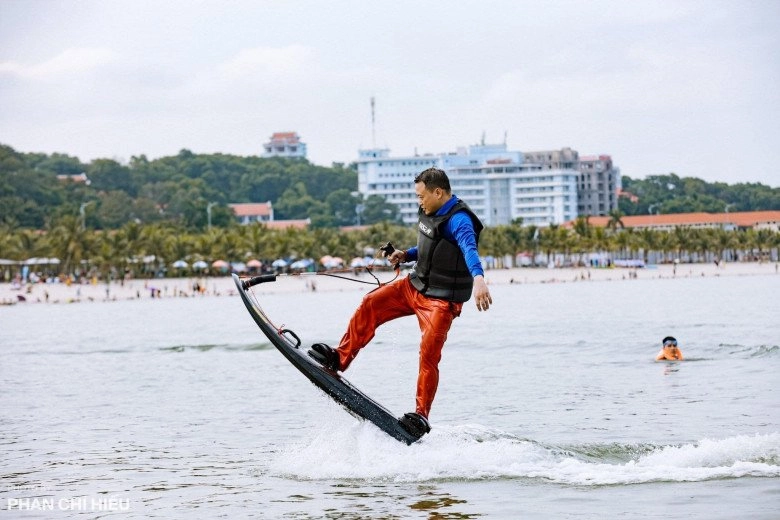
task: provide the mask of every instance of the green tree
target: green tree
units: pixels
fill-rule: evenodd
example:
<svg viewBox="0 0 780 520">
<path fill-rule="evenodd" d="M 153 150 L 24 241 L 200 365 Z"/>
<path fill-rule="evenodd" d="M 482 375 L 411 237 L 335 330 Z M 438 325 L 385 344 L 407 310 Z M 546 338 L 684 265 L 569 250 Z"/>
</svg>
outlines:
<svg viewBox="0 0 780 520">
<path fill-rule="evenodd" d="M 356 223 L 356 218 L 358 205 L 362 202 L 362 198 L 353 196 L 349 190 L 345 189 L 332 191 L 325 199 L 328 213 L 333 216 L 334 225 L 339 226 L 348 226 Z"/>
<path fill-rule="evenodd" d="M 383 198 L 377 195 L 371 195 L 364 200 L 362 213 L 361 220 L 362 224 L 367 225 L 375 224 L 383 222 L 400 223 L 401 221 L 397 206 L 388 202 Z"/>
<path fill-rule="evenodd" d="M 607 224 L 607 228 L 613 231 L 620 229 L 621 230 L 625 228 L 622 218 L 625 214 L 619 209 L 614 209 L 609 212 L 609 220 Z"/>
<path fill-rule="evenodd" d="M 64 273 L 70 273 L 79 268 L 82 260 L 89 260 L 94 242 L 94 235 L 83 226 L 80 218 L 75 216 L 65 216 L 53 222 L 47 237 L 52 252 L 55 257 L 60 259 L 60 271 Z"/>
<path fill-rule="evenodd" d="M 298 182 L 286 189 L 274 207 L 275 214 L 281 219 L 302 219 L 307 218 L 310 212 L 322 213 L 328 210 L 323 202 L 315 200 L 308 192 L 304 182 Z"/>
</svg>

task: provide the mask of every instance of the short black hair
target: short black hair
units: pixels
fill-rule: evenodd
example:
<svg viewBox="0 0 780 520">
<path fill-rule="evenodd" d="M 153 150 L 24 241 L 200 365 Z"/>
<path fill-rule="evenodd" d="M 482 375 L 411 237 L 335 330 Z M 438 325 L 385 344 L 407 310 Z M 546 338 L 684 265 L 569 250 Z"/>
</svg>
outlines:
<svg viewBox="0 0 780 520">
<path fill-rule="evenodd" d="M 675 338 L 671 336 L 667 336 L 662 340 L 662 344 L 664 344 L 668 341 L 677 341 L 676 338 Z"/>
<path fill-rule="evenodd" d="M 414 179 L 414 183 L 422 182 L 425 186 L 425 188 L 431 191 L 436 188 L 441 188 L 447 193 L 451 193 L 451 187 L 449 179 L 447 175 L 443 170 L 436 168 L 428 168 L 417 175 Z"/>
</svg>

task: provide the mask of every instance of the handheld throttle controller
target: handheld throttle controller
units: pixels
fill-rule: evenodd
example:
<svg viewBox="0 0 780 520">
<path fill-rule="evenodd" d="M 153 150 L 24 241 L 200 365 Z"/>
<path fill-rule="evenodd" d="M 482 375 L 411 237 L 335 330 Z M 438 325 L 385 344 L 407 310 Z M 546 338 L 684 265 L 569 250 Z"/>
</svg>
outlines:
<svg viewBox="0 0 780 520">
<path fill-rule="evenodd" d="M 379 248 L 384 254 L 386 258 L 390 256 L 392 253 L 396 251 L 396 250 L 392 243 L 388 241 L 385 245 Z M 398 269 L 399 267 L 399 263 L 395 263 L 397 264 L 392 265 L 393 269 Z"/>
</svg>

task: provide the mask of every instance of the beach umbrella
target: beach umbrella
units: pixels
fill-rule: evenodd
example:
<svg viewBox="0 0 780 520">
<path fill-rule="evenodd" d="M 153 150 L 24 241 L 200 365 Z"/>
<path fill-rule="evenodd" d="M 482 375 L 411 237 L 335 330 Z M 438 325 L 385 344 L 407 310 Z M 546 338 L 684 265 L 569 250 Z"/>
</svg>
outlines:
<svg viewBox="0 0 780 520">
<path fill-rule="evenodd" d="M 200 260 L 193 263 L 193 268 L 196 269 L 204 269 L 208 267 L 208 264 L 204 261 Z"/>
<path fill-rule="evenodd" d="M 291 264 L 290 267 L 293 269 L 305 269 L 307 268 L 313 264 L 313 260 L 309 259 L 301 259 Z"/>
<path fill-rule="evenodd" d="M 230 264 L 233 272 L 237 272 L 239 273 L 246 272 L 247 270 L 247 266 L 245 263 L 241 262 L 235 262 Z"/>
<path fill-rule="evenodd" d="M 182 260 L 176 260 L 178 261 L 173 262 L 172 266 L 177 269 L 186 268 L 188 267 L 188 263 L 186 261 Z"/>
<path fill-rule="evenodd" d="M 256 259 L 252 259 L 247 262 L 247 267 L 252 268 L 258 268 L 262 267 L 262 262 Z"/>
<path fill-rule="evenodd" d="M 322 259 L 321 260 L 322 265 L 326 268 L 329 269 L 341 267 L 343 264 L 343 259 L 338 257 L 328 257 L 330 258 L 326 261 Z"/>
<path fill-rule="evenodd" d="M 272 262 L 272 267 L 278 268 L 281 267 L 285 267 L 289 264 L 283 259 L 277 259 Z"/>
<path fill-rule="evenodd" d="M 365 260 L 360 257 L 356 257 L 352 259 L 350 263 L 350 267 L 354 268 L 357 267 L 365 267 L 366 265 Z"/>
<path fill-rule="evenodd" d="M 222 269 L 227 269 L 229 266 L 228 262 L 227 262 L 223 260 L 216 260 L 211 264 L 213 268 Z"/>
<path fill-rule="evenodd" d="M 21 262 L 13 260 L 7 259 L 0 259 L 0 265 L 15 265 L 20 263 Z"/>
</svg>

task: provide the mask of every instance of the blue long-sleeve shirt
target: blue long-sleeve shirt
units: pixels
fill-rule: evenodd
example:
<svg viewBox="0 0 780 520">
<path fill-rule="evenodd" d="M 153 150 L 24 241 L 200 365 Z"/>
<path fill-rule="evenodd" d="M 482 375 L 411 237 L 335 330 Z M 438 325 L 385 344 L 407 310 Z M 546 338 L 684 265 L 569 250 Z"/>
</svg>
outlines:
<svg viewBox="0 0 780 520">
<path fill-rule="evenodd" d="M 473 277 L 485 274 L 477 250 L 476 235 L 472 220 L 466 212 L 458 211 L 449 218 L 443 230 L 443 234 L 444 238 L 456 242 L 461 250 L 463 254 L 470 273 Z M 447 213 L 453 205 L 457 203 L 459 199 L 453 195 L 436 213 L 436 215 L 443 215 Z M 416 261 L 418 257 L 417 247 L 416 246 L 406 250 L 406 258 L 408 262 Z"/>
</svg>

